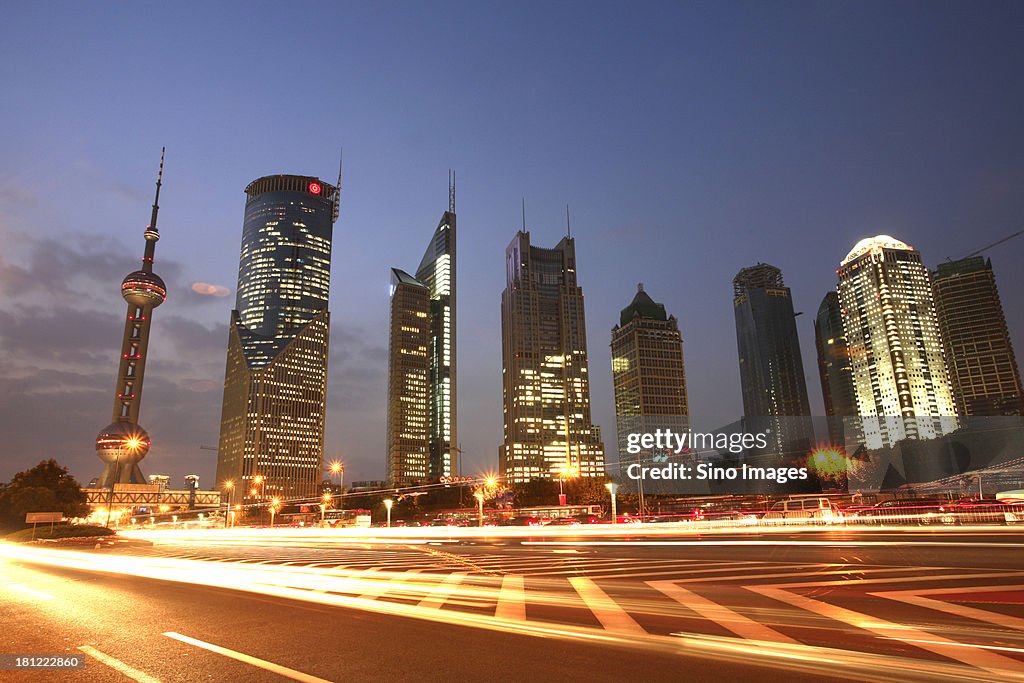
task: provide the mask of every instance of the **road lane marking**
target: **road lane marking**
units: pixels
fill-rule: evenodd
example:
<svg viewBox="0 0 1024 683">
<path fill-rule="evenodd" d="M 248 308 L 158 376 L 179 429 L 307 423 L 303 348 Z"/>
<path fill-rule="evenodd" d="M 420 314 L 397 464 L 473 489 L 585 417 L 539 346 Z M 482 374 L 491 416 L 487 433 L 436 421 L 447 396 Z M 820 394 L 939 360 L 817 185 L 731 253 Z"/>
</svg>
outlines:
<svg viewBox="0 0 1024 683">
<path fill-rule="evenodd" d="M 357 597 L 360 599 L 371 600 L 375 600 L 381 597 L 402 583 L 403 582 L 391 579 L 372 579 L 366 583 L 371 584 L 368 590 Z M 403 576 L 420 574 L 421 570 L 415 569 L 404 572 Z"/>
<path fill-rule="evenodd" d="M 795 640 L 765 625 L 751 619 L 727 607 L 696 594 L 671 581 L 647 581 L 648 585 L 665 594 L 680 604 L 692 610 L 701 616 L 716 623 L 737 635 L 748 640 L 796 644 L 800 644 Z"/>
<path fill-rule="evenodd" d="M 13 582 L 5 584 L 5 587 L 35 598 L 46 601 L 53 600 L 54 596 L 48 593 L 19 584 Z"/>
<path fill-rule="evenodd" d="M 526 621 L 525 577 L 521 575 L 508 574 L 503 576 L 494 617 L 519 621 Z"/>
<path fill-rule="evenodd" d="M 328 680 L 321 678 L 239 652 L 174 632 L 164 632 L 163 635 L 171 638 L 221 655 L 277 674 L 290 679 L 310 683 L 332 683 Z"/>
<path fill-rule="evenodd" d="M 1024 572 L 1017 571 L 1015 572 L 982 572 L 955 574 L 920 575 L 911 577 L 891 577 L 868 579 L 800 582 L 792 583 L 774 584 L 772 588 L 794 588 L 840 586 L 850 586 L 868 584 L 895 583 L 915 583 L 923 581 L 933 581 L 971 579 L 986 579 L 1024 576 Z M 914 569 L 909 567 L 902 570 Z M 933 568 L 919 568 L 923 569 L 935 569 Z"/>
<path fill-rule="evenodd" d="M 624 610 L 617 604 L 595 583 L 591 579 L 584 577 L 571 577 L 567 579 L 587 606 L 606 630 L 620 634 L 647 635 L 646 631 Z"/>
<path fill-rule="evenodd" d="M 1007 672 L 1024 673 L 1024 662 L 980 649 L 964 649 L 963 644 L 905 624 L 896 624 L 874 616 L 854 611 L 773 586 L 744 586 L 748 590 L 791 605 L 881 636 L 885 638 L 911 643 L 915 646 L 1000 676 L 1005 676 Z"/>
<path fill-rule="evenodd" d="M 463 573 L 450 573 L 446 577 L 435 586 L 428 587 L 426 590 L 426 595 L 418 604 L 419 607 L 432 608 L 441 608 L 447 599 L 457 590 L 460 583 L 467 575 Z"/>
<path fill-rule="evenodd" d="M 93 658 L 111 668 L 140 683 L 160 683 L 159 679 L 149 675 L 132 667 L 120 660 L 101 652 L 90 646 L 84 645 L 77 648 Z"/>
<path fill-rule="evenodd" d="M 900 591 L 889 591 L 870 593 L 874 596 L 895 600 L 921 607 L 927 608 L 970 619 L 987 622 L 1003 627 L 1024 632 L 1024 619 L 1006 614 L 976 608 L 965 605 L 939 600 L 924 596 L 945 594 L 960 595 L 966 593 L 979 593 L 1009 590 L 1024 591 L 1024 585 L 1005 585 L 1003 586 L 994 586 L 947 588 Z"/>
</svg>

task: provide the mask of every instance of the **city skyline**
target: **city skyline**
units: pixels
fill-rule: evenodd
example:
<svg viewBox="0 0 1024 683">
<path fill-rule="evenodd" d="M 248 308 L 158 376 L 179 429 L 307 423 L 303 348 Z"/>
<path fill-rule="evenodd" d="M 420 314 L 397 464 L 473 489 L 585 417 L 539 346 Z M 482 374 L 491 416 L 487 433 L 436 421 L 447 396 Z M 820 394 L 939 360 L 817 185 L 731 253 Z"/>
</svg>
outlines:
<svg viewBox="0 0 1024 683">
<path fill-rule="evenodd" d="M 213 454 L 198 447 L 215 445 L 237 242 L 239 188 L 259 174 L 289 171 L 329 177 L 344 141 L 351 199 L 335 239 L 352 260 L 332 274 L 333 308 L 327 455 L 348 462 L 350 479 L 380 479 L 385 430 L 388 267 L 420 258 L 423 226 L 444 199 L 446 168 L 460 170 L 461 437 L 466 474 L 492 467 L 501 417 L 497 298 L 503 284 L 500 253 L 519 220 L 521 196 L 538 243 L 557 242 L 565 202 L 571 203 L 591 339 L 602 339 L 617 318 L 623 292 L 642 279 L 678 317 L 687 334 L 688 386 L 694 416 L 719 424 L 741 412 L 729 300 L 729 274 L 760 259 L 781 267 L 793 292 L 805 370 L 815 366 L 811 314 L 835 282 L 834 265 L 859 238 L 888 232 L 920 248 L 929 267 L 971 252 L 1020 228 L 1023 151 L 1014 106 L 1021 101 L 1021 49 L 1010 31 L 1022 9 L 998 5 L 983 16 L 872 5 L 870 9 L 758 14 L 754 8 L 653 9 L 649 18 L 606 10 L 582 20 L 569 8 L 557 8 L 540 21 L 530 8 L 509 9 L 494 21 L 468 7 L 409 8 L 397 24 L 388 13 L 332 10 L 306 35 L 256 15 L 246 37 L 219 34 L 238 10 L 162 11 L 155 20 L 194 47 L 183 55 L 176 41 L 153 35 L 143 13 L 18 8 L 2 30 L 13 57 L 3 67 L 10 86 L 0 181 L 0 231 L 9 247 L 0 262 L 0 364 L 4 370 L 2 428 L 13 450 L 1 463 L 7 475 L 54 455 L 84 481 L 94 475 L 95 455 L 87 446 L 107 413 L 110 356 L 118 346 L 116 281 L 138 260 L 131 246 L 149 202 L 153 154 L 165 143 L 175 172 L 163 189 L 161 271 L 170 291 L 149 352 L 159 358 L 147 373 L 147 428 L 154 440 L 145 472 L 213 477 Z M 1019 347 L 1024 330 L 1024 275 L 1014 266 L 1024 245 L 1019 239 L 990 251 L 1012 337 Z M 324 93 L 324 107 L 310 108 L 299 126 L 290 107 L 252 108 L 252 94 L 293 83 Z M 590 345 L 594 421 L 608 431 L 614 424 L 609 351 Z M 257 45 L 280 44 L 281 32 L 299 47 L 263 69 L 251 69 Z M 161 78 L 121 55 L 162 53 Z M 464 40 L 439 46 L 426 37 L 462 25 Z M 812 413 L 822 412 L 820 391 L 808 377 Z M 383 56 L 377 64 L 349 68 L 370 52 Z M 611 45 L 624 41 L 638 47 L 627 56 Z M 42 419 L 54 409 L 63 416 L 57 427 Z M 312 64 L 335 73 L 325 83 Z"/>
</svg>

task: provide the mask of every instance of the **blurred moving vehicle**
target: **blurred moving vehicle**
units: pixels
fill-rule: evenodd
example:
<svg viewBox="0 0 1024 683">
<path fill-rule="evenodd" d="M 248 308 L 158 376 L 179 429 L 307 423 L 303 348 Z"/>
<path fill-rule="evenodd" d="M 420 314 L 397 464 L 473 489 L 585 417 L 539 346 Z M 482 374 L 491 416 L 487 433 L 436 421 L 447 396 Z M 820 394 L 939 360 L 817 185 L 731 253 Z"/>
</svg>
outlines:
<svg viewBox="0 0 1024 683">
<path fill-rule="evenodd" d="M 929 525 L 927 524 L 955 524 L 954 504 L 947 500 L 935 498 L 933 499 L 895 499 L 883 501 L 868 507 L 853 508 L 846 510 L 848 522 L 873 524 L 895 523 Z"/>
<path fill-rule="evenodd" d="M 796 523 L 825 524 L 839 524 L 843 522 L 843 514 L 835 504 L 825 497 L 802 497 L 788 499 L 776 502 L 761 519 L 762 524 L 770 525 Z"/>
</svg>

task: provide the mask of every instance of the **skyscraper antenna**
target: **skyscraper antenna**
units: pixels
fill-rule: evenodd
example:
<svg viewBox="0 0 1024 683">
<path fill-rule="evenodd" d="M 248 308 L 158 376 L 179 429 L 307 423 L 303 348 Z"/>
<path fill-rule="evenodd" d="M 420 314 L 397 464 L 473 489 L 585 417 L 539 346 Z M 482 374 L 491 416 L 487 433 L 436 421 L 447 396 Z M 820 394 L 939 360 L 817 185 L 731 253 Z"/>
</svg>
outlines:
<svg viewBox="0 0 1024 683">
<path fill-rule="evenodd" d="M 526 233 L 526 225 L 525 202 L 525 196 L 522 199 L 522 231 Z"/>
<path fill-rule="evenodd" d="M 567 237 L 571 238 L 571 234 L 570 213 L 569 206 L 567 203 L 566 208 L 566 213 L 567 233 Z"/>
<path fill-rule="evenodd" d="M 455 213 L 456 202 L 455 169 L 449 169 L 449 213 Z"/>
<path fill-rule="evenodd" d="M 342 179 L 343 159 L 343 146 L 341 146 L 339 152 L 339 167 L 336 196 L 335 196 L 332 217 L 333 222 L 336 222 L 340 214 L 340 200 Z"/>
<path fill-rule="evenodd" d="M 154 202 L 152 209 L 151 221 L 148 229 L 157 232 L 157 221 L 159 206 L 159 196 L 162 183 L 162 176 L 164 164 L 165 151 L 166 147 L 162 147 L 160 164 L 159 165 L 158 178 L 156 184 L 156 190 Z"/>
</svg>

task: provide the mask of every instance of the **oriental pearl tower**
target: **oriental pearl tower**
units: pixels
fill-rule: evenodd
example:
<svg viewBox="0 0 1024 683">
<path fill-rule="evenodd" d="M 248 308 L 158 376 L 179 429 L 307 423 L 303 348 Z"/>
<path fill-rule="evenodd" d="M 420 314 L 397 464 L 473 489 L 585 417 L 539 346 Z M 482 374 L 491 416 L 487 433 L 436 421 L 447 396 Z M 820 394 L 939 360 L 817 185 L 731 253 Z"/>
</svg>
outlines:
<svg viewBox="0 0 1024 683">
<path fill-rule="evenodd" d="M 113 406 L 112 423 L 103 429 L 96 438 L 96 455 L 106 464 L 97 484 L 100 488 L 112 487 L 115 483 L 132 484 L 146 484 L 145 479 L 138 465 L 150 449 L 150 436 L 138 423 L 138 419 L 151 323 L 152 311 L 166 300 L 166 286 L 162 279 L 153 272 L 155 246 L 160 237 L 157 227 L 158 206 L 164 161 L 164 149 L 162 151 L 151 220 L 144 233 L 146 243 L 141 269 L 128 274 L 121 283 L 121 294 L 128 304 Z"/>
</svg>

